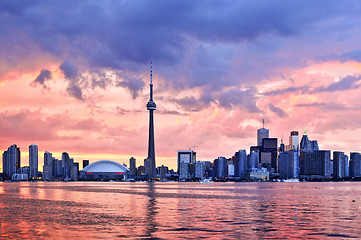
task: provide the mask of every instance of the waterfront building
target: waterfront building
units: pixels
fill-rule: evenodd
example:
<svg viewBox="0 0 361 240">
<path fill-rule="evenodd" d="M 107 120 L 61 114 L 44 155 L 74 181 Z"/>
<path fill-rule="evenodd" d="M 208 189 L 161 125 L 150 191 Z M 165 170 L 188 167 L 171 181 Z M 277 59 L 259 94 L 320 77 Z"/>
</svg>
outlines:
<svg viewBox="0 0 361 240">
<path fill-rule="evenodd" d="M 70 179 L 70 166 L 71 166 L 70 162 L 70 158 L 68 153 L 64 152 L 62 154 L 62 177 L 65 181 L 66 180 Z"/>
<path fill-rule="evenodd" d="M 262 167 L 270 168 L 268 167 L 270 167 L 274 169 L 274 172 L 277 172 L 278 170 L 277 156 L 278 154 L 278 142 L 277 138 L 264 138 L 262 144 L 262 149 L 260 154 Z"/>
<path fill-rule="evenodd" d="M 129 173 L 129 169 L 125 166 L 116 162 L 107 160 L 102 160 L 93 163 L 89 165 L 80 171 L 79 178 L 83 180 L 124 180 Z"/>
<path fill-rule="evenodd" d="M 154 131 L 154 122 L 153 113 L 156 109 L 156 105 L 154 101 L 153 100 L 153 92 L 152 71 L 152 67 L 151 65 L 150 78 L 150 98 L 147 104 L 147 109 L 149 112 L 149 133 L 148 152 L 148 156 L 149 164 L 147 164 L 146 168 L 147 178 L 148 181 L 153 180 L 156 176 L 155 150 Z"/>
<path fill-rule="evenodd" d="M 130 173 L 131 177 L 135 177 L 137 172 L 136 165 L 136 159 L 132 157 L 129 159 Z"/>
<path fill-rule="evenodd" d="M 224 157 L 218 157 L 218 158 L 214 160 L 213 176 L 218 179 L 221 179 L 226 177 L 227 175 L 227 159 Z"/>
<path fill-rule="evenodd" d="M 355 177 L 360 178 L 361 176 L 361 154 L 357 152 L 351 152 L 350 155 L 349 169 L 350 171 L 350 177 Z"/>
<path fill-rule="evenodd" d="M 235 165 L 233 164 L 227 164 L 227 176 L 230 177 L 234 177 L 235 175 Z"/>
<path fill-rule="evenodd" d="M 29 177 L 30 179 L 34 179 L 37 178 L 38 172 L 38 146 L 34 144 L 33 144 L 29 146 L 29 166 L 30 172 Z"/>
<path fill-rule="evenodd" d="M 206 162 L 202 161 L 196 161 L 195 166 L 195 178 L 204 178 L 206 169 Z"/>
<path fill-rule="evenodd" d="M 190 166 L 196 162 L 196 152 L 195 152 L 191 150 L 179 150 L 178 152 L 177 150 L 178 162 L 178 168 L 179 180 L 185 179 L 189 179 L 191 177 L 190 174 Z"/>
<path fill-rule="evenodd" d="M 52 165 L 43 165 L 43 180 L 46 181 L 52 181 L 53 179 L 53 172 Z"/>
<path fill-rule="evenodd" d="M 137 172 L 137 176 L 140 176 L 138 177 L 145 175 L 145 166 L 142 166 L 142 165 L 138 167 Z"/>
<path fill-rule="evenodd" d="M 237 178 L 245 178 L 245 174 L 247 169 L 247 155 L 246 150 L 240 150 L 234 154 L 234 176 Z"/>
<path fill-rule="evenodd" d="M 84 168 L 89 165 L 89 160 L 83 160 L 83 168 Z"/>
<path fill-rule="evenodd" d="M 57 179 L 61 179 L 62 177 L 63 171 L 62 164 L 62 160 L 54 159 L 53 162 L 54 165 L 52 166 L 56 166 L 56 174 L 55 174 Z M 56 160 L 56 164 L 55 162 Z"/>
<path fill-rule="evenodd" d="M 247 157 L 247 169 L 255 168 L 259 168 L 259 151 L 251 151 L 249 155 Z"/>
<path fill-rule="evenodd" d="M 163 181 L 167 179 L 168 169 L 169 168 L 163 165 L 157 168 L 159 175 L 160 180 Z M 130 170 L 131 172 L 131 169 Z"/>
<path fill-rule="evenodd" d="M 12 175 L 16 173 L 20 167 L 21 157 L 20 150 L 15 143 L 8 148 L 8 150 L 3 153 L 3 173 L 6 179 L 11 179 Z"/>
<path fill-rule="evenodd" d="M 73 163 L 70 168 L 70 177 L 71 181 L 78 181 L 79 169 L 79 163 Z"/>
<path fill-rule="evenodd" d="M 343 164 L 344 164 L 345 172 L 345 177 L 349 177 L 350 176 L 349 173 L 349 159 L 347 155 L 344 155 Z"/>
<path fill-rule="evenodd" d="M 338 179 L 344 178 L 346 176 L 345 171 L 346 166 L 345 165 L 345 157 L 344 152 L 336 151 L 334 151 L 333 154 L 333 178 Z"/>
<path fill-rule="evenodd" d="M 280 152 L 279 155 L 278 161 L 279 173 L 280 179 L 286 179 L 299 178 L 299 158 L 298 153 L 295 149 L 290 151 L 284 152 Z"/>
<path fill-rule="evenodd" d="M 246 179 L 252 181 L 269 181 L 269 171 L 265 168 L 253 168 L 246 171 Z"/>
<path fill-rule="evenodd" d="M 300 154 L 300 175 L 302 175 L 307 178 L 318 178 L 329 179 L 331 175 L 331 158 L 330 160 L 331 152 L 328 150 L 316 150 L 318 151 L 302 152 Z"/>
</svg>

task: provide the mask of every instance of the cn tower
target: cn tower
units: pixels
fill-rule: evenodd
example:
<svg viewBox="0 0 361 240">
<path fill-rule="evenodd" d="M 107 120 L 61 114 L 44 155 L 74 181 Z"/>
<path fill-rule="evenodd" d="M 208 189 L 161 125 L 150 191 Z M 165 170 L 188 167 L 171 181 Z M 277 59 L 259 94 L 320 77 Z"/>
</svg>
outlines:
<svg viewBox="0 0 361 240">
<path fill-rule="evenodd" d="M 152 66 L 151 64 L 150 79 L 150 98 L 147 104 L 147 110 L 149 110 L 149 138 L 148 151 L 147 166 L 146 166 L 147 177 L 148 180 L 153 180 L 156 176 L 155 152 L 154 135 L 154 124 L 153 111 L 156 110 L 156 105 L 154 101 L 153 100 L 153 92 L 152 71 Z"/>
</svg>

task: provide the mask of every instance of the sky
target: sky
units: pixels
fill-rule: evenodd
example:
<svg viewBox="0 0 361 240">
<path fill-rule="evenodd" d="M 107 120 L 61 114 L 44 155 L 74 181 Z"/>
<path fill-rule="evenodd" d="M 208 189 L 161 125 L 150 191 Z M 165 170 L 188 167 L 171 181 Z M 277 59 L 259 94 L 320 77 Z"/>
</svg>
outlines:
<svg viewBox="0 0 361 240">
<path fill-rule="evenodd" d="M 257 144 L 257 129 L 262 127 L 263 118 L 271 136 L 287 144 L 291 130 L 299 131 L 301 136 L 305 130 L 310 140 L 318 140 L 320 149 L 350 152 L 361 152 L 361 44 L 361 1 L 296 1 L 292 0 L 254 1 L 189 1 L 148 0 L 114 1 L 87 1 L 15 0 L 0 2 L 0 152 L 4 151 L 14 143 L 20 147 L 23 166 L 28 165 L 28 147 L 33 143 L 39 145 L 39 166 L 43 165 L 43 153 L 48 150 L 58 159 L 65 150 L 77 162 L 88 159 L 92 162 L 106 159 L 128 164 L 130 157 L 135 157 L 139 166 L 147 156 L 149 114 L 145 107 L 149 99 L 150 61 L 153 65 L 154 100 L 158 106 L 155 112 L 155 134 L 156 164 L 176 169 L 177 150 L 194 149 L 197 153 L 197 160 L 211 161 L 220 156 L 230 157 L 237 151 Z"/>
</svg>

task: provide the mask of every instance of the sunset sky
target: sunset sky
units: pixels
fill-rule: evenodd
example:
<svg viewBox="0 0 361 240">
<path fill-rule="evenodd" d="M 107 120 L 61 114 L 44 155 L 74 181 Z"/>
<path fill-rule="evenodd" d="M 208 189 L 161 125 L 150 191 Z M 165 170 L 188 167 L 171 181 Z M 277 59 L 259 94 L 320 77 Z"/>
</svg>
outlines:
<svg viewBox="0 0 361 240">
<path fill-rule="evenodd" d="M 256 145 L 256 133 L 265 118 L 265 127 L 270 129 L 270 136 L 284 139 L 287 145 L 290 131 L 297 130 L 302 135 L 305 129 L 310 140 L 318 140 L 321 150 L 361 151 L 361 1 L 267 1 L 136 1 L 41 1 L 0 1 L 0 151 L 5 151 L 12 144 L 17 144 L 22 152 L 22 165 L 28 165 L 28 147 L 33 143 L 39 145 L 39 166 L 43 166 L 43 152 L 50 151 L 58 159 L 64 150 L 78 162 L 87 159 L 94 161 L 106 159 L 128 164 L 131 156 L 135 157 L 139 166 L 147 155 L 148 135 L 148 112 L 145 107 L 149 97 L 149 78 L 150 62 L 153 61 L 154 100 L 157 105 L 155 116 L 156 165 L 166 165 L 176 170 L 176 150 L 186 150 L 195 146 L 198 160 L 212 161 L 219 156 L 231 157 L 236 151 Z"/>
</svg>

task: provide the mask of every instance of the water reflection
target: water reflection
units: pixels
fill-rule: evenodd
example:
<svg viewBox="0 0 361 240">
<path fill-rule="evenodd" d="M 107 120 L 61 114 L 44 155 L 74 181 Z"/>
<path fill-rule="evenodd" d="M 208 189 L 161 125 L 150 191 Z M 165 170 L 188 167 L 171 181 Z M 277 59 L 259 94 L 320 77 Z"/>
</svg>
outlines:
<svg viewBox="0 0 361 240">
<path fill-rule="evenodd" d="M 155 188 L 155 183 L 151 182 L 148 182 L 148 191 L 147 193 L 148 201 L 146 213 L 146 220 L 147 226 L 146 237 L 153 239 L 156 239 L 154 233 L 157 232 L 157 224 L 155 218 L 156 218 L 157 210 L 158 209 L 156 205 L 157 204 Z"/>
<path fill-rule="evenodd" d="M 361 236 L 359 225 L 361 221 L 361 184 L 355 183 L 220 183 L 205 185 L 194 183 L 80 183 L 0 183 L 0 238 L 30 239 L 47 238 L 63 239 L 67 238 L 112 239 L 116 238 L 179 239 L 191 239 L 208 238 L 212 239 L 277 238 L 307 238 L 316 239 L 328 237 L 350 238 Z"/>
</svg>

